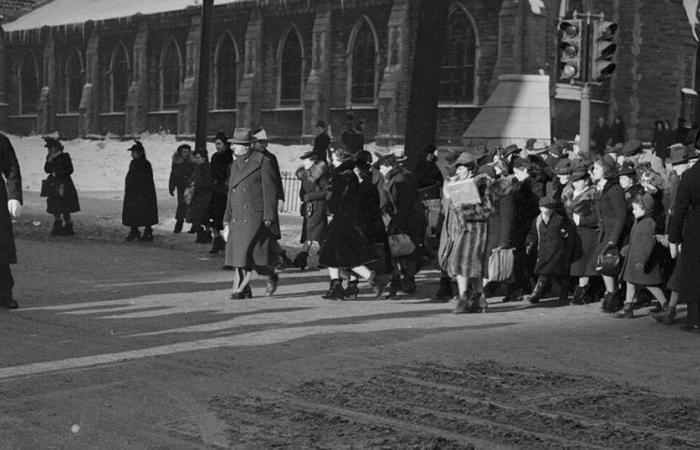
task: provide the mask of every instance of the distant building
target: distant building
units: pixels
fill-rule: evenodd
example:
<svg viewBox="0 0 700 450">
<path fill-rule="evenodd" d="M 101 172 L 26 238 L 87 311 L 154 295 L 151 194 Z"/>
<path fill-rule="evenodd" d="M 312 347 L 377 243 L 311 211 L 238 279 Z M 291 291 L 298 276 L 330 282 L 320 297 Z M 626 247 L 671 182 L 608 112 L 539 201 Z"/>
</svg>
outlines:
<svg viewBox="0 0 700 450">
<path fill-rule="evenodd" d="M 310 136 L 317 119 L 329 120 L 335 134 L 340 135 L 349 109 L 365 121 L 365 136 L 383 143 L 400 142 L 404 136 L 416 30 L 421 19 L 420 0 L 215 0 L 209 107 L 209 132 L 232 132 L 236 126 L 264 125 L 274 139 L 294 142 Z M 164 130 L 181 135 L 194 134 L 200 11 L 194 0 L 146 0 L 140 2 L 52 0 L 40 2 L 37 8 L 4 26 L 4 43 L 0 43 L 0 128 L 19 134 L 58 132 L 65 136 L 128 135 Z M 457 143 L 492 91 L 500 74 L 555 73 L 557 54 L 556 30 L 561 0 L 453 0 L 450 7 L 445 34 L 443 65 L 433 76 L 440 85 L 438 141 Z M 636 0 L 593 1 L 595 7 L 620 24 L 617 72 L 608 85 L 594 90 L 593 114 L 609 117 L 622 115 L 630 134 L 648 138 L 654 120 L 667 119 L 674 123 L 680 118 L 681 88 L 696 86 L 697 45 L 683 0 L 647 1 Z M 572 138 L 578 126 L 578 87 L 557 83 L 554 76 L 551 85 L 554 137 Z"/>
</svg>

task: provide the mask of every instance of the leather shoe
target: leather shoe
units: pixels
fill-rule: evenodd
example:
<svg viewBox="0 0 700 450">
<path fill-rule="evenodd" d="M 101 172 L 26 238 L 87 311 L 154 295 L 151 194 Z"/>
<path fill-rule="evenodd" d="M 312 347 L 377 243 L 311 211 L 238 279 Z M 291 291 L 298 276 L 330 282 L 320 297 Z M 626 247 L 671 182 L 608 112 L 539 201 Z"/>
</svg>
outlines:
<svg viewBox="0 0 700 450">
<path fill-rule="evenodd" d="M 8 309 L 17 309 L 18 307 L 18 303 L 13 299 L 9 299 L 11 300 L 3 301 L 0 305 Z"/>
<path fill-rule="evenodd" d="M 266 296 L 268 297 L 272 296 L 276 292 L 278 285 L 279 277 L 276 273 L 272 273 L 269 277 L 266 286 Z"/>
</svg>

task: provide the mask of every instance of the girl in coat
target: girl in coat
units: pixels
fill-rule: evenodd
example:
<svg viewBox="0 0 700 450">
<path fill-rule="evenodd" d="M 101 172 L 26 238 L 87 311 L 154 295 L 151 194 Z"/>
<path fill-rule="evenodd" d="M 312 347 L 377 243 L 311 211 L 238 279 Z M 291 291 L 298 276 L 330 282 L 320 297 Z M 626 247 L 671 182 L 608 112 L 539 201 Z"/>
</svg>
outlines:
<svg viewBox="0 0 700 450">
<path fill-rule="evenodd" d="M 171 196 L 177 195 L 176 224 L 173 232 L 177 234 L 181 233 L 187 213 L 187 205 L 184 198 L 184 193 L 188 182 L 194 170 L 194 163 L 192 159 L 192 151 L 190 145 L 186 144 L 181 144 L 173 155 L 170 175 L 169 180 L 169 192 Z"/>
<path fill-rule="evenodd" d="M 487 240 L 487 223 L 492 210 L 487 183 L 488 175 L 476 175 L 476 158 L 464 151 L 455 162 L 456 174 L 446 185 L 446 194 L 450 184 L 471 179 L 477 184 L 480 202 L 475 204 L 465 204 L 455 203 L 447 194 L 443 205 L 445 218 L 441 235 L 439 254 L 440 267 L 449 277 L 457 280 L 459 294 L 454 311 L 455 314 L 466 313 L 485 312 L 488 306 L 483 290 L 483 265 Z"/>
<path fill-rule="evenodd" d="M 214 237 L 210 254 L 216 254 L 221 251 L 225 250 L 226 244 L 221 232 L 223 229 L 223 220 L 226 208 L 228 191 L 228 184 L 233 156 L 233 152 L 225 134 L 220 132 L 215 137 L 215 141 L 216 152 L 212 155 L 210 164 L 212 185 L 211 200 L 208 213 L 209 223 Z"/>
<path fill-rule="evenodd" d="M 330 288 L 323 298 L 334 300 L 344 300 L 345 296 L 340 275 L 341 270 L 345 269 L 365 279 L 374 290 L 377 299 L 380 298 L 389 280 L 388 276 L 378 275 L 366 266 L 375 262 L 379 259 L 372 240 L 365 235 L 366 224 L 361 223 L 364 219 L 361 209 L 360 179 L 355 172 L 355 159 L 343 144 L 338 144 L 332 155 L 333 168 L 327 204 L 329 213 L 333 215 L 319 252 L 319 264 L 328 268 Z"/>
<path fill-rule="evenodd" d="M 320 243 L 327 228 L 326 192 L 329 182 L 329 170 L 327 164 L 321 158 L 322 153 L 314 149 L 301 156 L 304 166 L 296 171 L 297 178 L 301 180 L 300 196 L 301 202 L 301 213 L 303 221 L 300 241 L 303 245 L 302 250 L 294 259 L 293 264 L 301 270 L 305 270 L 310 249 L 314 242 Z"/>
<path fill-rule="evenodd" d="M 47 198 L 47 212 L 55 217 L 51 236 L 72 236 L 74 232 L 71 214 L 80 211 L 78 195 L 71 176 L 74 171 L 70 155 L 63 152 L 64 147 L 58 139 L 47 137 L 45 146 L 48 152 L 44 169 L 48 175 L 48 180 L 53 187 Z"/>
<path fill-rule="evenodd" d="M 136 140 L 134 144 L 129 150 L 132 158 L 125 181 L 125 190 L 122 219 L 123 224 L 131 229 L 125 240 L 130 242 L 136 240 L 147 242 L 153 242 L 153 234 L 152 225 L 158 224 L 158 208 L 152 169 L 150 162 L 146 158 L 144 146 Z M 143 235 L 139 232 L 139 227 L 144 227 Z"/>
<path fill-rule="evenodd" d="M 653 252 L 657 242 L 655 236 L 656 225 L 653 216 L 655 200 L 650 194 L 645 194 L 632 201 L 632 213 L 636 219 L 631 232 L 629 244 L 623 248 L 622 253 L 624 263 L 621 271 L 623 281 L 627 282 L 626 296 L 623 309 L 616 317 L 629 319 L 633 317 L 633 306 L 638 287 L 644 287 L 663 305 L 667 302 L 666 297 L 663 291 L 659 286 L 663 281 L 659 261 L 654 257 Z"/>
<path fill-rule="evenodd" d="M 198 149 L 193 154 L 193 160 L 195 165 L 195 169 L 189 180 L 188 185 L 192 190 L 192 197 L 188 206 L 187 216 L 187 220 L 197 232 L 196 243 L 206 244 L 210 243 L 212 239 L 209 226 L 209 209 L 212 196 L 211 185 L 211 172 L 206 149 Z"/>
</svg>

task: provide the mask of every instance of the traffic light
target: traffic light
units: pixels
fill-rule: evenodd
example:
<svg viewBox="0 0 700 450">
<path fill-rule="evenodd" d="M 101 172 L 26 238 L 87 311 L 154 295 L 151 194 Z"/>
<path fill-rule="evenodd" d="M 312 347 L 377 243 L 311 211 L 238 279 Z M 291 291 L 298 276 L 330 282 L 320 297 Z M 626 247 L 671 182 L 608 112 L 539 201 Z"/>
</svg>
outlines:
<svg viewBox="0 0 700 450">
<path fill-rule="evenodd" d="M 611 77 L 617 67 L 614 61 L 617 46 L 616 42 L 618 26 L 617 23 L 606 21 L 598 21 L 593 23 L 591 70 L 591 80 L 600 82 Z"/>
<path fill-rule="evenodd" d="M 582 20 L 561 20 L 559 24 L 560 45 L 559 43 L 560 57 L 559 69 L 561 79 L 568 80 L 581 79 L 582 45 Z"/>
</svg>

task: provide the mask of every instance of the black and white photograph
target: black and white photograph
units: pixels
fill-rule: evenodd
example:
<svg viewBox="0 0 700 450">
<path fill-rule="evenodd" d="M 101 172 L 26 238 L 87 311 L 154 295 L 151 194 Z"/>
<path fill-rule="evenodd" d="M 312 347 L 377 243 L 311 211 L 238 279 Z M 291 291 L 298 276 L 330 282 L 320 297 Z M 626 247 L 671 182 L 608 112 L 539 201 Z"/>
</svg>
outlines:
<svg viewBox="0 0 700 450">
<path fill-rule="evenodd" d="M 0 450 L 71 449 L 700 449 L 700 0 L 0 0 L 0 340 Z"/>
</svg>

